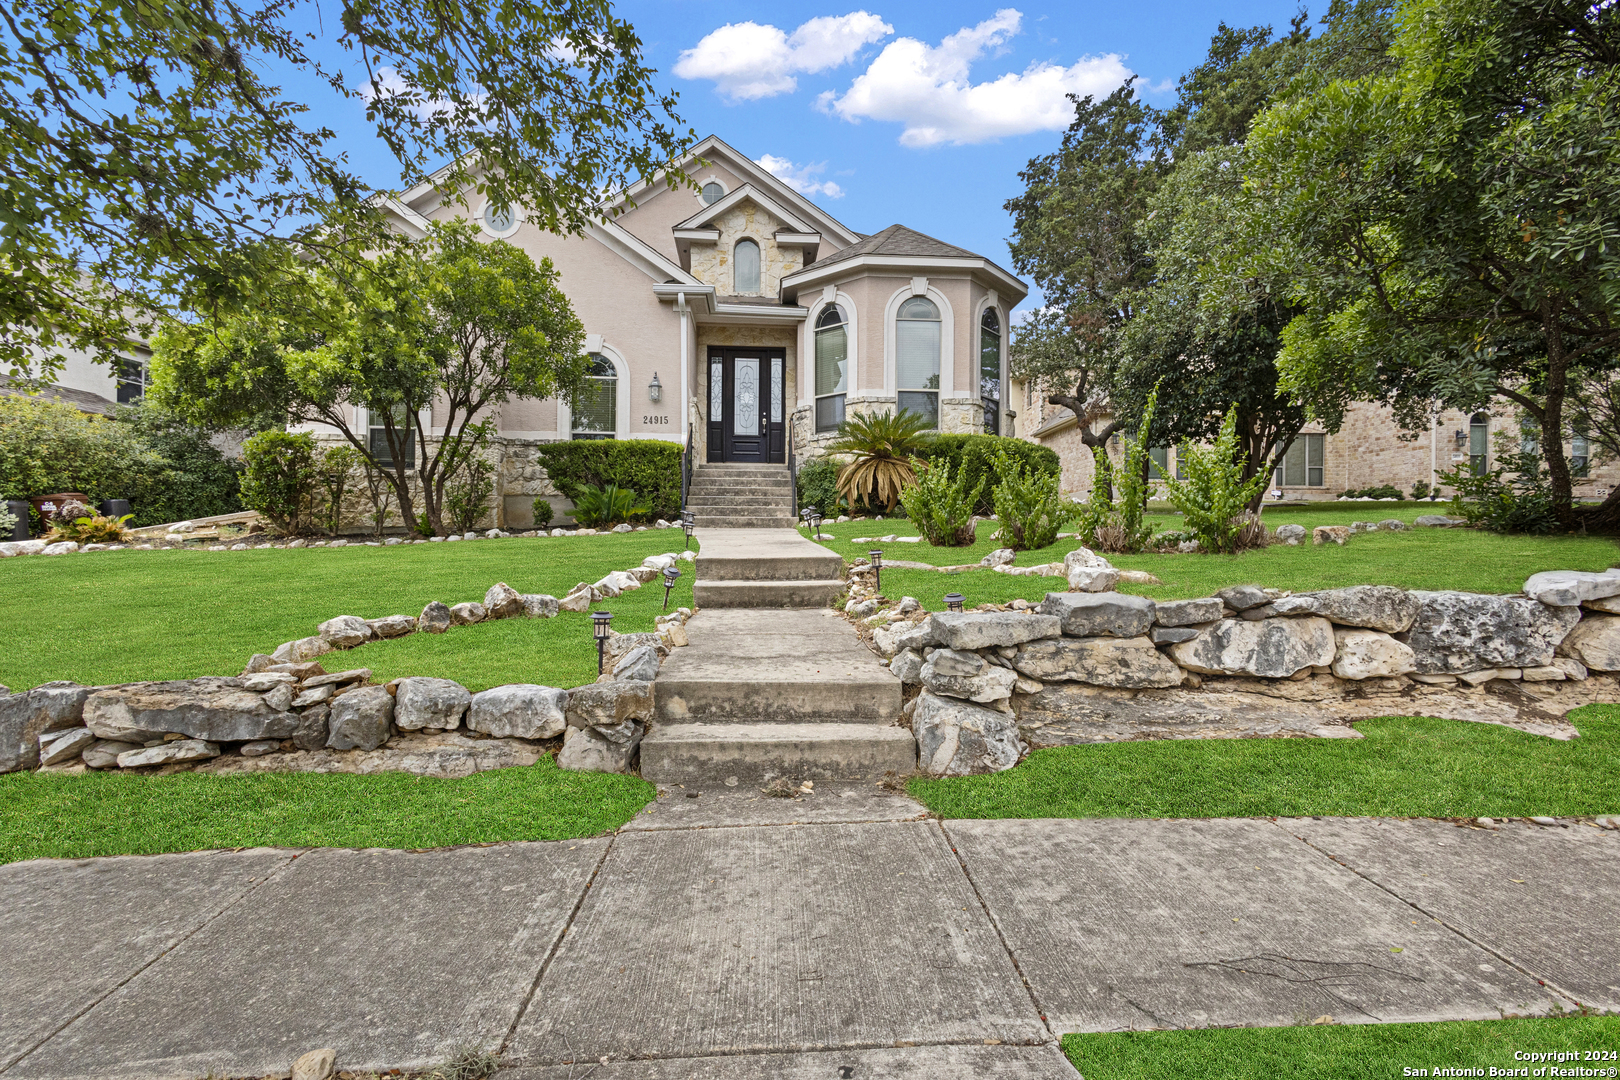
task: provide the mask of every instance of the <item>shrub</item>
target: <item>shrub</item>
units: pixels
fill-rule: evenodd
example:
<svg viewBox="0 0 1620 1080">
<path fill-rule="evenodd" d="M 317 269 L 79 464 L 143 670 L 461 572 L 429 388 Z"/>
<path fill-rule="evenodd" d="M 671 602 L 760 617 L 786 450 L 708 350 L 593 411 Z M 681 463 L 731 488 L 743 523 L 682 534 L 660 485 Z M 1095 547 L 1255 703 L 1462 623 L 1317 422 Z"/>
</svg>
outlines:
<svg viewBox="0 0 1620 1080">
<path fill-rule="evenodd" d="M 1431 487 L 1429 483 L 1425 481 L 1415 481 L 1412 485 L 1412 498 L 1415 500 L 1424 500 L 1429 499 L 1433 496 L 1438 494 L 1437 489 Z"/>
<path fill-rule="evenodd" d="M 537 455 L 557 491 L 577 503 L 580 492 L 587 488 L 599 488 L 611 485 L 636 491 L 645 499 L 647 517 L 675 518 L 681 508 L 681 446 L 664 440 L 646 439 L 642 440 L 575 440 L 548 444 L 540 447 Z"/>
<path fill-rule="evenodd" d="M 57 492 L 82 492 L 92 500 L 129 497 L 133 483 L 161 467 L 162 459 L 143 444 L 133 428 L 103 417 L 81 413 L 70 405 L 44 399 L 0 395 L 0 499 L 20 499 Z"/>
<path fill-rule="evenodd" d="M 1498 467 L 1476 476 L 1464 463 L 1438 477 L 1457 491 L 1450 503 L 1451 511 L 1471 523 L 1499 533 L 1549 534 L 1560 529 L 1555 515 L 1550 481 L 1539 453 L 1519 453 L 1501 454 Z"/>
<path fill-rule="evenodd" d="M 1092 492 L 1083 510 L 1078 512 L 1079 536 L 1084 545 L 1112 553 L 1136 553 L 1152 545 L 1154 525 L 1144 520 L 1149 487 L 1147 472 L 1150 433 L 1156 408 L 1157 386 L 1148 396 L 1135 437 L 1122 434 L 1124 452 L 1120 468 L 1111 470 L 1104 447 L 1093 447 L 1096 468 Z M 1111 474 L 1116 496 L 1110 501 L 1108 478 Z"/>
<path fill-rule="evenodd" d="M 19 519 L 12 513 L 4 502 L 0 502 L 0 540 L 10 540 L 13 535 Z"/>
<path fill-rule="evenodd" d="M 935 437 L 921 453 L 930 464 L 948 463 L 954 475 L 960 476 L 969 490 L 984 482 L 980 497 L 974 508 L 975 513 L 987 516 L 993 513 L 993 493 L 997 478 L 994 469 L 997 454 L 1004 451 L 1024 466 L 1027 472 L 1060 476 L 1061 466 L 1057 454 L 1047 447 L 1011 437 L 982 434 L 943 434 Z"/>
<path fill-rule="evenodd" d="M 590 527 L 618 524 L 647 514 L 650 510 L 647 504 L 638 500 L 638 495 L 632 490 L 608 485 L 602 488 L 584 488 L 575 498 L 574 518 L 583 526 Z"/>
<path fill-rule="evenodd" d="M 966 487 L 965 470 L 959 471 L 953 480 L 948 461 L 941 460 L 937 464 L 921 466 L 916 482 L 903 492 L 901 499 L 907 514 L 931 545 L 957 547 L 972 544 L 976 537 L 974 512 L 986 480 L 982 476 L 970 492 Z"/>
<path fill-rule="evenodd" d="M 533 519 L 534 527 L 538 529 L 548 527 L 553 517 L 553 508 L 548 499 L 541 497 L 534 500 L 532 504 Z"/>
<path fill-rule="evenodd" d="M 343 522 L 343 500 L 354 470 L 363 466 L 364 457 L 352 446 L 339 445 L 317 452 L 315 474 L 320 488 L 325 497 L 319 511 L 322 523 L 328 535 L 336 536 Z"/>
<path fill-rule="evenodd" d="M 47 539 L 54 541 L 72 541 L 78 543 L 119 543 L 129 538 L 125 525 L 133 515 L 114 517 L 102 515 L 88 515 L 66 520 L 58 519 Z M 70 506 L 83 504 L 69 503 Z"/>
<path fill-rule="evenodd" d="M 226 456 L 215 444 L 209 431 L 191 424 L 150 402 L 145 401 L 118 409 L 118 422 L 133 429 L 139 440 L 157 456 L 153 467 L 134 477 L 122 496 L 130 499 L 136 527 L 237 512 L 243 508 L 240 497 L 241 464 Z"/>
<path fill-rule="evenodd" d="M 1058 531 L 1075 513 L 1073 505 L 1062 497 L 1057 476 L 1028 470 L 1008 452 L 1002 451 L 995 460 L 995 471 L 1000 481 L 994 492 L 994 511 L 1000 525 L 994 537 L 1001 545 L 1018 550 L 1043 548 L 1054 542 Z"/>
<path fill-rule="evenodd" d="M 927 427 L 929 420 L 915 413 L 886 411 L 879 413 L 858 413 L 847 417 L 839 426 L 837 436 L 828 446 L 828 453 L 852 456 L 853 460 L 841 468 L 838 478 L 838 491 L 851 506 L 864 503 L 874 508 L 881 505 L 885 513 L 892 512 L 904 489 L 917 480 L 913 460 L 924 453 L 934 437 Z"/>
<path fill-rule="evenodd" d="M 1268 479 L 1267 473 L 1258 472 L 1246 481 L 1242 479 L 1243 465 L 1236 429 L 1236 404 L 1224 416 L 1216 441 L 1206 448 L 1184 443 L 1177 451 L 1183 480 L 1166 475 L 1164 480 L 1171 503 L 1182 513 L 1186 528 L 1198 540 L 1202 552 L 1230 554 L 1240 549 L 1242 538 L 1253 538 L 1254 530 L 1245 528 L 1253 522 L 1248 513 L 1248 504 L 1264 487 Z"/>
<path fill-rule="evenodd" d="M 1392 483 L 1358 489 L 1345 490 L 1341 497 L 1346 498 L 1366 498 L 1404 501 L 1405 495 Z M 1416 485 L 1414 485 L 1414 498 L 1421 498 L 1416 493 Z"/>
<path fill-rule="evenodd" d="M 800 466 L 797 473 L 798 503 L 800 507 L 814 506 L 825 515 L 835 515 L 843 502 L 837 487 L 839 464 L 828 457 L 819 457 Z"/>
<path fill-rule="evenodd" d="M 252 437 L 244 444 L 243 457 L 245 466 L 241 484 L 242 505 L 263 514 L 282 534 L 295 535 L 306 527 L 311 515 L 318 482 L 315 440 L 311 434 L 267 430 Z"/>
</svg>

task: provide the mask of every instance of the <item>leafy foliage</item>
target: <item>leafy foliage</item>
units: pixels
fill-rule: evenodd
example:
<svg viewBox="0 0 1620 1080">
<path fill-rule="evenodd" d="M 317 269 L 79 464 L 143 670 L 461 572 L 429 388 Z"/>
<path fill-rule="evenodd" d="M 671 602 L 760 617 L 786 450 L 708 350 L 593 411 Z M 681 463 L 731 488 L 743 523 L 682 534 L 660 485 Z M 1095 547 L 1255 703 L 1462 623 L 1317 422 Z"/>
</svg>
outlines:
<svg viewBox="0 0 1620 1080">
<path fill-rule="evenodd" d="M 1497 467 L 1477 475 L 1462 462 L 1451 471 L 1439 474 L 1439 481 L 1454 488 L 1455 493 L 1450 504 L 1451 511 L 1469 522 L 1495 532 L 1541 535 L 1561 531 L 1548 474 L 1538 453 L 1515 452 L 1499 455 Z"/>
<path fill-rule="evenodd" d="M 133 515 L 115 517 L 104 515 L 75 516 L 72 520 L 57 518 L 48 538 L 53 541 L 71 541 L 79 543 L 117 543 L 127 540 L 129 536 L 126 524 Z"/>
<path fill-rule="evenodd" d="M 604 440 L 571 440 L 539 446 L 537 456 L 553 485 L 559 492 L 577 503 L 582 490 L 610 486 L 632 489 L 641 494 L 648 504 L 647 516 L 673 520 L 678 515 L 681 504 L 681 446 L 661 440 Z"/>
<path fill-rule="evenodd" d="M 246 441 L 243 454 L 245 467 L 241 485 L 241 494 L 243 505 L 262 514 L 284 535 L 296 535 L 305 529 L 312 517 L 319 483 L 317 449 L 313 436 L 306 432 L 267 431 L 255 435 Z"/>
<path fill-rule="evenodd" d="M 827 457 L 819 457 L 798 467 L 797 472 L 798 503 L 800 507 L 814 506 L 825 515 L 834 513 L 843 503 L 837 484 L 840 468 L 838 463 Z"/>
<path fill-rule="evenodd" d="M 124 497 L 131 480 L 161 467 L 160 458 L 140 440 L 133 428 L 102 417 L 85 414 L 69 405 L 38 398 L 0 395 L 0 499 L 18 499 L 57 492 L 82 492 L 93 500 Z"/>
<path fill-rule="evenodd" d="M 1346 489 L 1340 497 L 1349 498 L 1369 498 L 1401 501 L 1405 500 L 1405 494 L 1393 484 L 1385 484 L 1358 489 Z M 1414 484 L 1414 498 L 1421 498 L 1426 495 L 1428 486 L 1425 482 L 1419 481 Z M 1421 486 L 1425 489 L 1422 495 L 1416 494 L 1417 489 Z"/>
<path fill-rule="evenodd" d="M 973 511 L 983 517 L 993 514 L 993 491 L 995 484 L 995 463 L 997 455 L 1003 451 L 1020 461 L 1028 470 L 1058 476 L 1062 470 L 1057 454 L 1049 448 L 1023 439 L 977 433 L 971 434 L 942 434 L 935 436 L 922 452 L 922 457 L 932 465 L 947 464 L 966 486 L 977 487 L 982 483 L 982 490 Z"/>
<path fill-rule="evenodd" d="M 317 511 L 327 535 L 336 536 L 343 522 L 344 497 L 353 478 L 353 472 L 363 465 L 363 457 L 349 446 L 334 446 L 316 452 L 315 476 L 324 498 Z"/>
<path fill-rule="evenodd" d="M 1115 497 L 1110 501 L 1105 484 L 1096 482 L 1084 510 L 1079 512 L 1079 537 L 1087 546 L 1113 553 L 1133 553 L 1142 551 L 1151 544 L 1154 525 L 1145 520 L 1146 504 L 1150 489 L 1148 478 L 1149 453 L 1156 408 L 1157 388 L 1149 392 L 1135 435 L 1122 435 L 1123 455 L 1115 480 Z M 1100 460 L 1105 458 L 1104 450 L 1097 448 L 1094 452 Z"/>
<path fill-rule="evenodd" d="M 266 82 L 267 71 L 289 72 L 300 89 L 326 83 L 342 108 L 363 107 L 397 164 L 403 189 L 431 179 L 454 199 L 517 206 L 542 230 L 579 233 L 600 204 L 601 192 L 622 190 L 677 157 L 693 136 L 680 130 L 673 94 L 656 90 L 637 34 L 604 3 L 468 0 L 453 7 L 345 2 L 323 11 L 300 3 L 57 3 L 18 0 L 0 28 L 0 255 L 9 281 L 0 308 L 0 367 L 27 368 L 32 344 L 114 350 L 128 336 L 131 319 L 163 310 L 171 297 L 188 292 L 202 306 L 272 290 L 290 252 L 329 252 L 334 242 L 380 240 L 383 210 L 316 107 Z M 310 49 L 317 37 L 351 55 L 323 62 Z M 86 275 L 103 287 L 84 289 Z"/>
<path fill-rule="evenodd" d="M 1073 505 L 1062 496 L 1057 476 L 1030 469 L 1004 449 L 996 459 L 997 484 L 994 494 L 994 508 L 999 527 L 994 537 L 1004 546 L 1019 550 L 1043 548 L 1053 543 L 1058 532 L 1074 515 Z"/>
<path fill-rule="evenodd" d="M 850 505 L 882 506 L 885 512 L 892 512 L 904 489 L 917 480 L 913 460 L 924 454 L 932 439 L 928 419 L 916 413 L 886 411 L 851 414 L 840 424 L 836 437 L 827 447 L 828 454 L 851 455 L 854 459 L 842 467 L 838 479 L 838 491 Z"/>
<path fill-rule="evenodd" d="M 485 420 L 468 427 L 470 437 L 462 442 L 456 457 L 450 460 L 446 467 L 448 479 L 444 496 L 444 515 L 455 532 L 465 532 L 475 526 L 489 511 L 489 501 L 494 489 L 495 466 L 488 460 L 487 451 L 497 429 L 493 420 Z"/>
<path fill-rule="evenodd" d="M 958 547 L 972 544 L 976 537 L 974 513 L 987 478 L 982 476 L 970 491 L 966 486 L 968 471 L 960 468 L 953 477 L 948 459 L 920 466 L 916 482 L 906 488 L 901 497 L 908 518 L 916 524 L 921 533 L 931 545 Z"/>
<path fill-rule="evenodd" d="M 12 538 L 19 521 L 18 517 L 12 513 L 8 505 L 4 502 L 0 502 L 0 537 L 8 541 Z"/>
<path fill-rule="evenodd" d="M 1266 473 L 1256 473 L 1245 479 L 1240 443 L 1237 433 L 1237 407 L 1235 403 L 1226 413 L 1217 436 L 1212 445 L 1205 447 L 1186 442 L 1178 448 L 1178 460 L 1184 480 L 1167 475 L 1164 479 L 1170 501 L 1182 513 L 1186 528 L 1198 541 L 1202 552 L 1228 554 L 1238 550 L 1245 525 L 1249 524 L 1248 507 L 1262 492 L 1268 479 Z"/>
<path fill-rule="evenodd" d="M 635 491 L 610 484 L 602 488 L 588 487 L 581 489 L 574 499 L 575 503 L 574 517 L 582 526 L 593 527 L 616 524 L 646 517 L 651 511 L 650 504 L 641 500 Z"/>
<path fill-rule="evenodd" d="M 540 529 L 548 527 L 552 520 L 554 511 L 550 501 L 543 497 L 533 499 L 532 510 L 534 527 Z"/>
<path fill-rule="evenodd" d="M 131 502 L 135 527 L 234 513 L 242 509 L 239 493 L 241 463 L 226 456 L 215 444 L 208 430 L 197 426 L 145 399 L 133 405 L 121 407 L 116 414 L 119 422 L 132 428 L 140 442 L 155 454 L 154 466 L 133 476 L 124 496 Z"/>
</svg>

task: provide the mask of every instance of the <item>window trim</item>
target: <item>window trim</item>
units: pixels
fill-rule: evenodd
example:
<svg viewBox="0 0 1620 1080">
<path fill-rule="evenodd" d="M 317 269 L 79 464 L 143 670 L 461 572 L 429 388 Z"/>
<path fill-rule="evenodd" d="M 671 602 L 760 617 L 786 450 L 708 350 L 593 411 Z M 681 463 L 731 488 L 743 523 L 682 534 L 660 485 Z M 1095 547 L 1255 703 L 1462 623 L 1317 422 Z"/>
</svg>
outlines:
<svg viewBox="0 0 1620 1080">
<path fill-rule="evenodd" d="M 940 306 L 927 296 L 914 294 L 902 300 L 896 309 L 894 320 L 896 347 L 896 413 L 902 412 L 901 398 L 906 395 L 932 395 L 934 402 L 934 422 L 929 430 L 940 430 L 942 385 L 944 380 L 943 359 L 943 338 L 945 331 L 945 323 Z M 933 325 L 938 328 L 935 340 L 935 360 L 936 374 L 932 377 L 936 386 L 901 386 L 898 380 L 898 342 L 901 322 Z M 918 300 L 922 300 L 935 312 L 935 318 L 900 318 L 905 307 Z"/>
<path fill-rule="evenodd" d="M 820 403 L 825 399 L 840 398 L 839 413 L 843 417 L 854 378 L 853 306 L 840 304 L 836 296 L 832 302 L 824 302 L 818 307 L 809 323 L 810 329 L 810 374 L 811 424 L 815 435 L 821 435 L 836 431 L 836 427 L 823 427 L 820 422 Z M 829 309 L 836 309 L 841 317 L 840 325 L 844 333 L 845 369 L 843 391 L 822 395 L 817 391 L 819 356 L 819 337 L 825 328 L 818 325 Z"/>
<path fill-rule="evenodd" d="M 1277 467 L 1273 475 L 1273 486 L 1277 488 L 1326 488 L 1325 451 L 1325 432 L 1300 432 L 1290 442 L 1278 459 Z M 1298 445 L 1302 458 L 1301 466 L 1304 474 L 1304 483 L 1292 484 L 1287 482 L 1288 459 Z M 1318 453 L 1316 464 L 1312 465 L 1311 440 L 1317 440 Z M 1312 482 L 1313 470 L 1319 477 Z"/>
<path fill-rule="evenodd" d="M 730 192 L 723 181 L 715 177 L 710 177 L 703 180 L 699 185 L 697 196 L 704 207 L 711 206 L 725 198 Z M 711 184 L 719 188 L 720 193 L 713 201 L 706 201 L 703 196 L 704 190 Z"/>
<path fill-rule="evenodd" d="M 150 386 L 149 358 L 134 356 L 127 357 L 120 355 L 114 371 L 114 397 L 118 404 L 133 404 L 144 398 L 146 389 Z M 135 384 L 137 391 L 126 399 L 125 394 L 126 384 Z M 126 374 L 132 368 L 135 373 L 133 378 Z"/>
<path fill-rule="evenodd" d="M 515 234 L 521 226 L 524 220 L 524 215 L 521 208 L 515 205 L 511 207 L 512 215 L 512 223 L 503 230 L 494 228 L 487 220 L 487 215 L 495 204 L 493 200 L 486 198 L 478 211 L 477 222 L 479 229 L 488 236 L 498 239 L 506 239 Z"/>
<path fill-rule="evenodd" d="M 1488 412 L 1480 411 L 1469 416 L 1468 461 L 1470 469 L 1475 475 L 1481 475 L 1489 469 L 1490 451 L 1491 418 Z M 1484 452 L 1475 454 L 1475 428 L 1482 429 L 1482 434 L 1479 441 Z"/>
<path fill-rule="evenodd" d="M 894 399 L 898 410 L 897 359 L 896 330 L 898 309 L 903 302 L 915 295 L 922 295 L 933 301 L 941 316 L 940 375 L 939 395 L 942 403 L 955 397 L 954 374 L 954 309 L 946 295 L 925 280 L 922 291 L 914 291 L 914 282 L 896 290 L 886 304 L 883 316 L 884 348 L 883 394 Z"/>
<path fill-rule="evenodd" d="M 373 433 L 386 433 L 386 426 L 374 422 L 375 410 L 365 409 L 366 431 L 366 446 L 380 468 L 394 468 L 394 462 L 390 453 L 379 455 L 376 440 L 378 435 Z M 406 423 L 410 458 L 404 463 L 407 468 L 415 469 L 416 465 L 415 452 L 417 448 L 417 441 L 415 435 L 420 423 L 420 418 L 412 416 L 409 410 L 399 405 L 399 411 L 403 414 Z M 384 452 L 388 449 L 386 445 L 386 435 L 382 434 Z"/>
<path fill-rule="evenodd" d="M 605 341 L 595 343 L 595 335 L 587 335 L 598 347 L 591 351 L 609 361 L 616 369 L 618 380 L 616 402 L 616 428 L 612 437 L 618 439 L 628 438 L 631 406 L 630 367 L 625 357 L 614 345 Z M 560 396 L 555 399 L 557 404 L 557 434 L 559 438 L 572 439 L 574 432 L 573 410 L 565 399 Z"/>
<path fill-rule="evenodd" d="M 751 236 L 741 236 L 732 243 L 731 264 L 733 295 L 746 296 L 760 296 L 765 294 L 764 285 L 763 245 Z M 754 288 L 750 291 L 745 291 L 739 279 L 739 264 L 738 253 L 744 244 L 752 245 L 756 255 Z"/>
</svg>

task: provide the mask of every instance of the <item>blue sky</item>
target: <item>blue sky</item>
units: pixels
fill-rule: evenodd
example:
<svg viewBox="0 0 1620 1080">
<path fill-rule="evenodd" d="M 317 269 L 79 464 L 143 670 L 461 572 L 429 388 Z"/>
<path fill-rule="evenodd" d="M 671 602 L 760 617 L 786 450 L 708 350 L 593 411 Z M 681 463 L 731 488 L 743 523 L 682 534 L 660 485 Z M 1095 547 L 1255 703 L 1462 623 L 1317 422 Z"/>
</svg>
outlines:
<svg viewBox="0 0 1620 1080">
<path fill-rule="evenodd" d="M 638 0 L 615 9 L 636 26 L 660 81 L 679 91 L 682 118 L 702 136 L 712 133 L 799 184 L 806 194 L 856 230 L 869 233 L 898 222 L 1010 265 L 1006 242 L 1012 226 L 1001 205 L 1019 191 L 1018 172 L 1029 158 L 1055 148 L 1070 114 L 1064 92 L 1107 94 L 1128 74 L 1137 74 L 1150 102 L 1169 103 L 1177 76 L 1202 59 L 1217 24 L 1285 26 L 1296 9 L 1294 0 L 1225 0 L 1220 6 L 1176 0 L 1153 7 L 1089 2 L 1002 7 L 958 2 L 835 4 L 786 10 L 776 3 L 721 6 L 689 0 Z M 366 129 L 358 104 L 328 99 L 317 112 L 353 110 L 355 116 L 321 116 L 346 137 L 352 157 L 380 186 L 395 183 L 386 154 Z"/>
</svg>

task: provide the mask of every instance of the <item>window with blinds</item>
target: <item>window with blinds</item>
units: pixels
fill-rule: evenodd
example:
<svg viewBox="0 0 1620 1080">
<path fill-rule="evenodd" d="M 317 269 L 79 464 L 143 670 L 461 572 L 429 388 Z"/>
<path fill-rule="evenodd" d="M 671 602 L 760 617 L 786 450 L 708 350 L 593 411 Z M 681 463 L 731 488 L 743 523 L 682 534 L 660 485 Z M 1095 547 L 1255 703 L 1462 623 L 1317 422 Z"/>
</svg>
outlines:
<svg viewBox="0 0 1620 1080">
<path fill-rule="evenodd" d="M 818 318 L 815 333 L 815 416 L 817 433 L 836 430 L 843 420 L 848 383 L 848 325 L 846 315 L 837 304 L 827 306 Z"/>
<path fill-rule="evenodd" d="M 1166 446 L 1149 448 L 1149 479 L 1159 480 L 1164 479 L 1169 470 L 1168 459 L 1170 449 Z"/>
<path fill-rule="evenodd" d="M 896 371 L 899 411 L 917 413 L 926 419 L 929 427 L 938 428 L 940 375 L 941 323 L 939 311 L 932 301 L 924 297 L 915 296 L 903 302 L 897 314 L 895 337 L 896 345 Z"/>
<path fill-rule="evenodd" d="M 1275 480 L 1278 486 L 1325 486 L 1324 462 L 1324 434 L 1300 434 L 1290 445 L 1276 474 Z"/>
<path fill-rule="evenodd" d="M 616 433 L 618 373 L 610 360 L 598 354 L 591 354 L 591 367 L 573 405 L 571 434 L 574 439 L 612 439 Z"/>
</svg>

